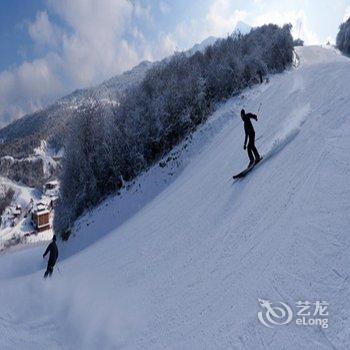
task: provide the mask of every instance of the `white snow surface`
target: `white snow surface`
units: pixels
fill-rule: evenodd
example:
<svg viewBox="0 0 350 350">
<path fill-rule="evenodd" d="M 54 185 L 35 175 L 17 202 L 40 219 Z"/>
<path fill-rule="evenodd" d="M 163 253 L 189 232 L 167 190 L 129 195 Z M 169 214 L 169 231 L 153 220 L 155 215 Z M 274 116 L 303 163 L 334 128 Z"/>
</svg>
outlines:
<svg viewBox="0 0 350 350">
<path fill-rule="evenodd" d="M 301 60 L 299 67 L 271 77 L 270 82 L 247 91 L 223 104 L 195 134 L 171 153 L 178 159 L 168 162 L 164 168 L 156 166 L 138 178 L 134 186 L 109 199 L 77 222 L 73 239 L 59 245 L 60 254 L 57 268 L 50 280 L 42 280 L 45 264 L 42 258 L 44 245 L 0 256 L 0 349 L 286 349 L 350 349 L 349 311 L 350 241 L 349 229 L 350 191 L 350 61 L 335 50 L 318 47 L 297 48 Z M 269 329 L 258 322 L 257 314 L 260 309 L 257 298 L 294 304 L 300 300 L 323 300 L 329 302 L 329 328 L 284 325 Z M 248 160 L 243 148 L 244 134 L 239 112 L 242 107 L 251 112 L 256 112 L 260 103 L 259 121 L 255 124 L 258 148 L 265 157 L 264 161 L 243 180 L 233 182 L 230 176 L 246 167 Z"/>
</svg>

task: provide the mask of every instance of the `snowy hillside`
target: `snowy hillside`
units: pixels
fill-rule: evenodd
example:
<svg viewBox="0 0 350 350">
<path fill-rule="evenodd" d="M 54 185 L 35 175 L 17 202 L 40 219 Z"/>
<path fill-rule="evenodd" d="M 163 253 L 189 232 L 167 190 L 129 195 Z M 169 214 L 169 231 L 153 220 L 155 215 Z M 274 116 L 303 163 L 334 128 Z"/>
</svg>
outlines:
<svg viewBox="0 0 350 350">
<path fill-rule="evenodd" d="M 105 108 L 113 107 L 119 104 L 121 98 L 125 92 L 133 86 L 141 82 L 152 63 L 145 61 L 132 69 L 114 77 L 106 81 L 95 87 L 78 90 L 60 99 L 55 103 L 40 110 L 32 114 L 27 115 L 15 121 L 4 128 L 0 129 L 0 156 L 5 156 L 9 155 L 18 158 L 23 158 L 32 154 L 34 149 L 40 146 L 41 142 L 44 140 L 59 149 L 63 146 L 64 136 L 67 131 L 67 127 L 72 119 L 76 117 L 79 109 L 99 103 Z"/>
<path fill-rule="evenodd" d="M 58 266 L 51 280 L 42 280 L 45 264 L 42 260 L 43 246 L 0 256 L 0 349 L 325 349 L 346 349 L 350 348 L 349 313 L 350 238 L 349 233 L 350 111 L 350 61 L 334 50 L 317 47 L 298 48 L 300 63 L 298 68 L 271 77 L 270 82 L 248 91 L 222 105 L 194 135 L 173 151 L 169 161 L 143 174 L 131 188 L 106 201 L 76 224 L 75 237 L 61 246 Z M 258 322 L 258 312 L 263 310 L 257 299 L 283 302 L 294 307 L 298 301 L 326 301 L 329 305 L 329 328 L 298 325 L 294 322 L 269 328 Z M 255 124 L 258 148 L 266 159 L 242 181 L 233 182 L 230 176 L 246 167 L 248 160 L 243 148 L 244 134 L 239 112 L 242 107 L 251 112 L 256 112 L 261 102 L 259 121 Z"/>
</svg>

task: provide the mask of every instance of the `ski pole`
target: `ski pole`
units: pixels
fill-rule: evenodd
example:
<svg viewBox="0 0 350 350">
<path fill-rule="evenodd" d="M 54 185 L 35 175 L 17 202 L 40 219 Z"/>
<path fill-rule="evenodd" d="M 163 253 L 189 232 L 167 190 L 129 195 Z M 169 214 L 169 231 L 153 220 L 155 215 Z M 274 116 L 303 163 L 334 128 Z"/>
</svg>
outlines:
<svg viewBox="0 0 350 350">
<path fill-rule="evenodd" d="M 258 108 L 258 112 L 257 112 L 258 114 L 262 105 L 262 103 L 261 101 Z"/>
<path fill-rule="evenodd" d="M 62 274 L 58 266 L 57 265 L 57 269 L 61 276 L 62 276 Z"/>
</svg>

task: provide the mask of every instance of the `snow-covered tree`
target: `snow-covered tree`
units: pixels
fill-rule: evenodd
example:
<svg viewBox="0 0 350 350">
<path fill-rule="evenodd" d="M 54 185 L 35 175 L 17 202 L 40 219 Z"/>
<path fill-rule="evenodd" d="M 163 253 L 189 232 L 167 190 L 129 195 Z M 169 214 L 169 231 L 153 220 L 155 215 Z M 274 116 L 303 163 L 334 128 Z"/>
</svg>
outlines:
<svg viewBox="0 0 350 350">
<path fill-rule="evenodd" d="M 295 39 L 293 43 L 294 46 L 304 46 L 304 41 L 302 39 L 298 38 L 299 39 Z"/>
<path fill-rule="evenodd" d="M 336 45 L 340 51 L 341 50 L 344 53 L 349 55 L 350 53 L 350 17 L 348 20 L 340 25 L 336 40 Z"/>
</svg>

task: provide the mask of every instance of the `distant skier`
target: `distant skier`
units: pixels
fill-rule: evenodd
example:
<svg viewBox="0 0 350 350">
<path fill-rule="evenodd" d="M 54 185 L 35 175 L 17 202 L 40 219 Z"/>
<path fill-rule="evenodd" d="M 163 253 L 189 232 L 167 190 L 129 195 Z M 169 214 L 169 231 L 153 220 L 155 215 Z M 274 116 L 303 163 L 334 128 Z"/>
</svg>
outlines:
<svg viewBox="0 0 350 350">
<path fill-rule="evenodd" d="M 241 112 L 241 117 L 244 123 L 245 137 L 244 146 L 244 150 L 248 149 L 247 150 L 250 161 L 248 167 L 250 167 L 258 163 L 261 159 L 261 158 L 255 146 L 255 131 L 250 119 L 255 119 L 257 122 L 257 115 L 250 113 L 246 113 L 244 109 L 242 109 Z"/>
<path fill-rule="evenodd" d="M 47 270 L 45 271 L 44 278 L 45 278 L 52 275 L 54 266 L 56 262 L 58 255 L 58 249 L 56 243 L 56 236 L 54 235 L 52 239 L 52 241 L 48 246 L 44 254 L 43 255 L 43 259 L 50 251 L 49 260 L 47 266 Z"/>
</svg>

